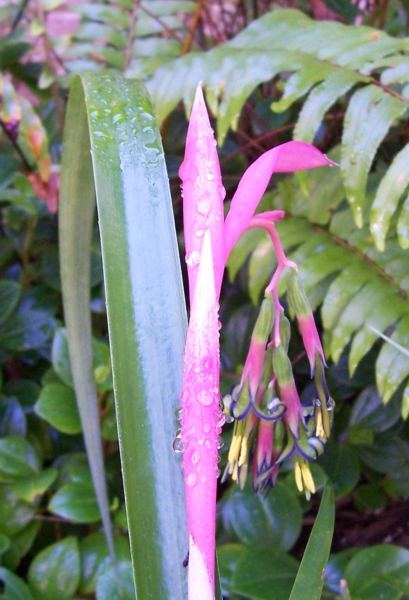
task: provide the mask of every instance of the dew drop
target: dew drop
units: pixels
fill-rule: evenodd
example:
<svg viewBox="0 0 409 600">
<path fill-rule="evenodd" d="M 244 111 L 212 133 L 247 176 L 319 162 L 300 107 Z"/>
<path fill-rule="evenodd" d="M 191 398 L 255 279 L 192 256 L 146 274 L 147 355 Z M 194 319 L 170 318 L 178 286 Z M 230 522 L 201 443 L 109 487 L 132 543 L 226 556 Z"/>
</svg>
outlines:
<svg viewBox="0 0 409 600">
<path fill-rule="evenodd" d="M 235 419 L 234 418 L 232 415 L 227 415 L 225 418 L 225 422 L 226 424 L 230 424 L 234 422 Z"/>
<path fill-rule="evenodd" d="M 209 181 L 213 181 L 214 180 L 214 176 L 213 173 L 209 172 L 207 174 L 206 172 L 206 176 L 205 174 L 207 180 Z"/>
<path fill-rule="evenodd" d="M 211 444 L 209 440 L 206 440 L 205 445 L 205 447 L 209 449 L 211 448 Z"/>
<path fill-rule="evenodd" d="M 206 391 L 203 391 L 199 393 L 198 398 L 198 402 L 204 406 L 208 406 L 212 404 L 213 400 L 212 395 Z"/>
<path fill-rule="evenodd" d="M 186 258 L 186 264 L 191 267 L 196 266 L 199 264 L 200 260 L 200 254 L 197 250 L 193 250 Z"/>
<path fill-rule="evenodd" d="M 210 208 L 210 204 L 208 201 L 204 200 L 203 200 L 199 202 L 197 206 L 197 210 L 200 214 L 205 215 L 209 212 Z"/>
<path fill-rule="evenodd" d="M 183 453 L 184 449 L 184 447 L 182 439 L 180 436 L 176 436 L 176 437 L 173 442 L 173 448 L 174 452 L 178 454 Z"/>
<path fill-rule="evenodd" d="M 195 473 L 191 473 L 185 478 L 185 482 L 187 486 L 192 487 L 196 484 L 196 480 L 197 478 Z"/>
<path fill-rule="evenodd" d="M 217 445 L 217 449 L 220 450 L 224 447 L 224 442 L 222 438 L 219 438 L 218 441 Z"/>
<path fill-rule="evenodd" d="M 216 478 L 219 478 L 221 474 L 221 470 L 217 467 L 216 472 Z"/>
<path fill-rule="evenodd" d="M 202 229 L 198 229 L 197 231 L 196 229 L 195 235 L 200 238 L 202 238 L 204 235 L 205 231 Z"/>
<path fill-rule="evenodd" d="M 198 439 L 198 444 L 199 446 L 203 446 L 205 442 L 205 438 L 203 437 L 202 437 Z"/>
<path fill-rule="evenodd" d="M 200 478 L 200 480 L 203 484 L 204 483 L 206 482 L 206 478 L 203 474 Z"/>
<path fill-rule="evenodd" d="M 226 420 L 226 418 L 223 413 L 220 417 L 220 418 L 217 423 L 217 426 L 221 427 L 225 424 Z"/>
<path fill-rule="evenodd" d="M 204 433 L 209 433 L 211 428 L 209 424 L 207 423 L 206 423 L 203 425 L 203 429 Z"/>
<path fill-rule="evenodd" d="M 191 461 L 193 464 L 197 464 L 200 460 L 200 456 L 199 452 L 195 451 L 194 451 L 191 456 Z"/>
<path fill-rule="evenodd" d="M 200 366 L 196 365 L 193 370 L 196 374 L 200 373 Z"/>
</svg>

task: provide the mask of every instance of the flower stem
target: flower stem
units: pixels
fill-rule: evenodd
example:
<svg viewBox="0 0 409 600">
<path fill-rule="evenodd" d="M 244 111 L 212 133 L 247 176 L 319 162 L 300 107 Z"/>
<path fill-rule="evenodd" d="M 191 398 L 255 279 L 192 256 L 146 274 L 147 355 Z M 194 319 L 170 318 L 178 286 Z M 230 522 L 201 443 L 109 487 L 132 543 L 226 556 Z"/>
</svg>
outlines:
<svg viewBox="0 0 409 600">
<path fill-rule="evenodd" d="M 250 221 L 250 227 L 264 228 L 269 233 L 274 249 L 277 261 L 277 267 L 268 286 L 266 287 L 265 294 L 271 294 L 273 299 L 275 311 L 274 328 L 273 338 L 275 347 L 279 346 L 281 341 L 280 336 L 280 317 L 284 310 L 280 302 L 277 289 L 280 278 L 286 268 L 291 268 L 297 271 L 298 269 L 296 263 L 288 259 L 285 253 L 279 236 L 275 227 L 275 222 L 282 219 L 284 215 L 283 211 L 270 211 L 272 212 L 257 215 Z"/>
</svg>

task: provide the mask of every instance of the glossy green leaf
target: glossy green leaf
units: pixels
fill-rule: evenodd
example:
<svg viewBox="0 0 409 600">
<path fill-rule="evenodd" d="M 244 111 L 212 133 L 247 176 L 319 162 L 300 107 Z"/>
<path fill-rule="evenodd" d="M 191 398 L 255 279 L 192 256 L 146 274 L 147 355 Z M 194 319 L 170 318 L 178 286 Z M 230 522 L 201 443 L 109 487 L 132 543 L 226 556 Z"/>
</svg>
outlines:
<svg viewBox="0 0 409 600">
<path fill-rule="evenodd" d="M 36 511 L 36 505 L 19 499 L 14 491 L 8 486 L 0 486 L 0 531 L 8 536 L 12 536 L 22 530 L 31 520 Z"/>
<path fill-rule="evenodd" d="M 17 304 L 20 294 L 21 290 L 21 286 L 16 282 L 10 280 L 2 279 L 0 282 L 0 307 L 1 305 L 0 323 L 5 322 Z"/>
<path fill-rule="evenodd" d="M 275 600 L 288 600 L 291 589 L 297 570 L 298 563 L 293 557 L 280 553 L 273 549 L 251 548 L 246 548 L 240 556 L 236 568 L 231 585 L 232 594 L 237 594 L 241 597 L 253 600 L 270 600 L 273 596 Z"/>
<path fill-rule="evenodd" d="M 66 434 L 77 434 L 81 432 L 81 423 L 76 402 L 75 394 L 72 389 L 64 385 L 56 384 L 48 384 L 42 389 L 38 400 L 34 408 L 36 413 L 56 429 Z"/>
<path fill-rule="evenodd" d="M 384 598 L 397 599 L 401 598 L 399 583 L 409 584 L 409 550 L 395 546 L 385 544 L 363 549 L 355 555 L 346 567 L 345 576 L 349 586 L 352 598 L 356 597 L 365 600 L 380 600 Z"/>
<path fill-rule="evenodd" d="M 53 468 L 49 468 L 35 475 L 30 475 L 16 481 L 11 487 L 17 496 L 17 497 L 28 502 L 32 502 L 39 496 L 40 496 L 53 484 L 57 477 L 58 471 Z"/>
<path fill-rule="evenodd" d="M 380 251 L 385 250 L 385 240 L 393 214 L 395 213 L 398 203 L 409 183 L 409 143 L 395 157 L 383 178 L 377 190 L 376 196 L 372 205 L 370 219 L 371 223 L 370 228 L 377 246 Z"/>
<path fill-rule="evenodd" d="M 33 597 L 28 587 L 24 581 L 19 577 L 10 571 L 3 567 L 0 567 L 0 582 L 4 588 L 2 592 L 0 597 L 5 600 L 33 600 Z"/>
<path fill-rule="evenodd" d="M 217 554 L 220 573 L 220 578 L 221 588 L 224 595 L 227 596 L 232 592 L 232 584 L 234 575 L 237 569 L 237 565 L 240 557 L 247 548 L 241 544 L 224 544 L 217 547 Z"/>
<path fill-rule="evenodd" d="M 320 457 L 319 462 L 327 474 L 332 484 L 335 493 L 337 497 L 344 496 L 355 487 L 359 479 L 360 471 L 359 461 L 351 447 L 345 444 L 340 444 L 330 443 L 327 447 L 325 453 Z"/>
<path fill-rule="evenodd" d="M 89 594 L 95 592 L 96 587 L 97 573 L 102 573 L 110 566 L 111 562 L 107 545 L 102 533 L 96 532 L 81 540 L 80 544 L 81 566 L 81 579 L 79 591 L 83 594 Z M 114 540 L 115 553 L 117 560 L 129 560 L 130 556 L 129 545 L 128 540 L 124 537 L 115 537 Z"/>
<path fill-rule="evenodd" d="M 175 416 L 180 386 L 185 325 L 185 312 L 172 210 L 161 143 L 148 97 L 139 83 L 113 75 L 89 75 L 73 81 L 68 109 L 65 139 L 60 217 L 60 237 L 64 306 L 73 375 L 94 482 L 107 527 L 108 508 L 104 490 L 102 458 L 92 369 L 89 306 L 89 269 L 90 239 L 95 184 L 104 269 L 108 319 L 122 465 L 135 576 L 139 595 L 143 597 L 184 596 L 185 574 L 182 564 L 187 548 L 181 469 L 171 449 L 176 429 Z"/>
<path fill-rule="evenodd" d="M 328 561 L 329 557 L 333 534 L 334 527 L 335 511 L 334 494 L 331 486 L 327 485 L 324 491 L 318 513 L 309 537 L 307 545 L 290 595 L 289 600 L 303 600 L 307 598 L 310 600 L 320 600 L 324 582 L 323 573 Z"/>
<path fill-rule="evenodd" d="M 116 566 L 110 565 L 98 573 L 96 584 L 96 600 L 135 600 L 134 584 L 132 574 L 132 565 L 130 561 L 125 561 L 121 560 Z"/>
<path fill-rule="evenodd" d="M 56 492 L 51 499 L 48 506 L 49 511 L 71 521 L 82 523 L 93 523 L 99 521 L 100 515 L 98 506 L 94 490 L 92 486 L 81 483 L 71 483 L 65 485 Z"/>
<path fill-rule="evenodd" d="M 249 487 L 242 491 L 235 486 L 222 505 L 221 514 L 224 526 L 242 542 L 249 545 L 265 546 L 287 550 L 291 548 L 297 539 L 301 529 L 301 510 L 297 498 L 282 484 L 277 484 L 268 495 L 256 494 Z"/>
<path fill-rule="evenodd" d="M 11 481 L 32 475 L 38 472 L 40 468 L 40 460 L 34 448 L 25 438 L 17 436 L 8 436 L 0 440 L 0 481 Z"/>
<path fill-rule="evenodd" d="M 4 566 L 13 570 L 16 570 L 21 560 L 24 558 L 31 548 L 41 527 L 41 522 L 38 520 L 30 520 L 27 525 L 12 535 L 10 539 L 11 544 L 3 559 Z"/>
<path fill-rule="evenodd" d="M 363 222 L 363 208 L 365 199 L 367 176 L 376 152 L 392 123 L 406 111 L 407 107 L 401 101 L 386 93 L 379 87 L 371 85 L 360 90 L 354 94 L 350 102 L 346 113 L 342 143 L 342 154 L 341 167 L 348 200 L 352 208 L 357 225 L 362 228 Z"/>
<path fill-rule="evenodd" d="M 49 546 L 38 553 L 30 565 L 28 575 L 28 581 L 35 597 L 41 600 L 69 599 L 73 597 L 78 587 L 80 579 L 80 559 L 77 540 L 73 537 L 69 537 Z"/>
</svg>

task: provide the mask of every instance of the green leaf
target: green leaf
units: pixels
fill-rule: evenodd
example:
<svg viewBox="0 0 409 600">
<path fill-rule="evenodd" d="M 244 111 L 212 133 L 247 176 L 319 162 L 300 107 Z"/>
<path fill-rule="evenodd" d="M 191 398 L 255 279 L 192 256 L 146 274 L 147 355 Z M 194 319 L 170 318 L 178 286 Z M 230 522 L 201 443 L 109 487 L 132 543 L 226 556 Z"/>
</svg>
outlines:
<svg viewBox="0 0 409 600">
<path fill-rule="evenodd" d="M 405 201 L 402 207 L 398 220 L 397 229 L 399 241 L 403 249 L 409 249 L 409 195 Z"/>
<path fill-rule="evenodd" d="M 31 520 L 36 511 L 36 507 L 34 503 L 29 503 L 19 499 L 15 493 L 10 487 L 0 486 L 0 531 L 8 536 L 13 536 L 24 528 Z"/>
<path fill-rule="evenodd" d="M 13 481 L 17 479 L 30 476 L 38 472 L 40 468 L 40 461 L 36 452 L 32 445 L 22 437 L 14 436 L 8 436 L 0 440 L 0 481 Z"/>
<path fill-rule="evenodd" d="M 24 581 L 10 571 L 4 568 L 5 567 L 0 567 L 0 581 L 4 588 L 2 593 L 0 597 L 5 600 L 33 600 L 31 593 Z"/>
<path fill-rule="evenodd" d="M 132 573 L 132 565 L 130 561 L 120 561 L 116 566 L 110 565 L 98 573 L 96 585 L 96 600 L 135 600 L 135 594 Z"/>
<path fill-rule="evenodd" d="M 280 553 L 275 550 L 258 548 L 246 548 L 239 558 L 231 585 L 232 594 L 237 594 L 241 597 L 247 598 L 253 600 L 271 600 L 272 596 L 276 600 L 288 600 L 291 589 L 297 570 L 298 562 L 290 556 Z"/>
<path fill-rule="evenodd" d="M 319 462 L 327 474 L 332 484 L 337 498 L 338 497 L 344 496 L 354 488 L 358 482 L 360 473 L 360 467 L 359 462 L 352 448 L 348 445 L 342 444 L 329 443 L 324 454 L 320 457 Z"/>
<path fill-rule="evenodd" d="M 11 546 L 4 556 L 3 559 L 4 566 L 15 571 L 21 560 L 29 551 L 32 546 L 37 535 L 41 527 L 41 521 L 31 520 L 28 524 L 21 529 L 10 538 Z"/>
<path fill-rule="evenodd" d="M 397 599 L 401 598 L 399 582 L 409 584 L 409 550 L 395 546 L 385 544 L 361 550 L 354 556 L 346 567 L 345 576 L 349 586 L 352 598 L 356 597 L 363 600 L 380 600 L 384 598 Z"/>
<path fill-rule="evenodd" d="M 287 550 L 291 548 L 297 539 L 301 529 L 301 509 L 297 498 L 291 493 L 285 485 L 279 483 L 268 495 L 256 494 L 248 487 L 243 491 L 236 487 L 232 491 L 222 504 L 221 515 L 225 528 L 242 542 L 249 545 L 266 546 Z"/>
<path fill-rule="evenodd" d="M 11 487 L 17 496 L 19 498 L 27 502 L 31 502 L 41 495 L 53 484 L 57 477 L 58 471 L 53 468 L 49 468 L 35 475 L 28 476 L 23 479 L 16 481 Z"/>
<path fill-rule="evenodd" d="M 315 87 L 309 95 L 301 110 L 294 132 L 294 139 L 301 140 L 312 143 L 326 112 L 336 101 L 350 90 L 353 85 L 357 83 L 360 79 L 356 74 L 348 70 L 339 70 L 332 73 L 319 85 Z"/>
<path fill-rule="evenodd" d="M 81 483 L 69 483 L 60 488 L 52 498 L 48 506 L 48 511 L 75 522 L 84 523 L 93 523 L 100 520 L 100 514 L 94 490 L 92 486 Z"/>
<path fill-rule="evenodd" d="M 348 200 L 352 208 L 357 225 L 362 228 L 363 222 L 363 208 L 365 200 L 366 185 L 368 173 L 376 152 L 379 146 L 394 120 L 403 115 L 407 108 L 403 103 L 376 86 L 370 85 L 360 90 L 354 94 L 349 104 L 345 118 L 345 123 L 342 142 L 342 152 L 341 167 Z"/>
<path fill-rule="evenodd" d="M 409 357 L 387 342 L 383 347 L 378 357 L 376 365 L 376 377 L 378 390 L 382 396 L 385 403 L 387 403 L 399 386 L 409 375 Z M 407 345 L 409 338 L 409 316 L 407 316 L 400 321 L 391 337 L 394 341 L 403 346 Z"/>
<path fill-rule="evenodd" d="M 385 240 L 389 227 L 391 219 L 397 207 L 399 201 L 409 183 L 409 143 L 395 157 L 383 178 L 377 190 L 376 196 L 372 205 L 370 219 L 371 223 L 370 228 L 377 246 L 380 251 L 384 251 L 385 247 Z"/>
<path fill-rule="evenodd" d="M 10 541 L 8 537 L 5 535 L 1 533 L 0 534 L 0 556 L 5 553 L 8 549 L 10 545 Z"/>
<path fill-rule="evenodd" d="M 290 595 L 289 600 L 304 600 L 306 597 L 309 600 L 320 600 L 324 582 L 323 573 L 328 561 L 329 557 L 333 534 L 334 527 L 335 511 L 334 494 L 331 486 L 327 485 L 324 491 L 318 513 L 313 527 Z"/>
<path fill-rule="evenodd" d="M 7 319 L 14 309 L 18 302 L 21 290 L 21 286 L 16 282 L 9 280 L 4 279 L 0 281 L 0 307 L 1 305 L 0 323 L 2 323 L 7 320 Z"/>
<path fill-rule="evenodd" d="M 218 564 L 220 572 L 220 581 L 223 594 L 226 596 L 230 595 L 232 588 L 232 582 L 234 575 L 237 570 L 237 565 L 240 557 L 246 549 L 245 545 L 237 544 L 224 544 L 217 547 L 217 552 Z"/>
<path fill-rule="evenodd" d="M 35 557 L 30 566 L 28 574 L 28 578 L 29 584 L 36 598 L 43 600 L 69 599 L 73 597 L 78 587 L 80 579 L 80 559 L 78 545 L 76 538 L 72 537 L 68 537 L 60 541 L 45 548 Z"/>
<path fill-rule="evenodd" d="M 106 541 L 101 533 L 96 532 L 81 540 L 80 544 L 81 564 L 81 581 L 79 591 L 82 594 L 90 594 L 94 592 L 96 588 L 97 574 L 102 573 L 110 566 L 111 561 Z M 116 559 L 120 561 L 129 559 L 130 556 L 128 540 L 124 537 L 114 537 L 114 543 Z"/>
<path fill-rule="evenodd" d="M 42 389 L 38 400 L 34 408 L 35 412 L 57 430 L 67 434 L 77 434 L 81 432 L 81 423 L 78 411 L 75 395 L 72 389 L 64 385 L 56 384 L 48 384 Z"/>
<path fill-rule="evenodd" d="M 135 576 L 139 595 L 155 597 L 184 597 L 186 575 L 182 564 L 187 545 L 181 468 L 171 449 L 176 427 L 175 416 L 180 388 L 186 317 L 171 203 L 162 147 L 149 99 L 139 83 L 113 75 L 87 75 L 72 82 L 65 132 L 60 203 L 60 245 L 64 307 L 72 368 L 88 455 L 106 530 L 109 526 L 95 388 L 93 381 L 89 305 L 89 262 L 95 185 L 103 259 L 111 351 L 122 465 Z"/>
</svg>

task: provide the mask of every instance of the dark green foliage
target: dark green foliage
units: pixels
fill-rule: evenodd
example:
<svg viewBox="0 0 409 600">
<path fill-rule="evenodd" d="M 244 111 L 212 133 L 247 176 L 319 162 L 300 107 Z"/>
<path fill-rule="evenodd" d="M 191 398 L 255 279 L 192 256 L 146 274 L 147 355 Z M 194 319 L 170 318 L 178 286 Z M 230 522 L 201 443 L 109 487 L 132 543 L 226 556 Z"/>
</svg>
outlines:
<svg viewBox="0 0 409 600">
<path fill-rule="evenodd" d="M 275 489 L 265 496 L 226 485 L 220 486 L 218 531 L 220 575 L 224 596 L 230 600 L 289 600 L 323 489 L 330 482 L 336 497 L 336 524 L 331 556 L 324 574 L 323 599 L 398 600 L 409 596 L 407 535 L 400 528 L 407 519 L 406 499 L 409 494 L 408 410 L 409 406 L 409 276 L 409 153 L 405 137 L 409 92 L 409 46 L 405 24 L 408 8 L 404 2 L 377 3 L 360 28 L 352 25 L 360 12 L 349 1 L 329 0 L 325 3 L 342 21 L 319 21 L 296 10 L 275 10 L 255 19 L 250 7 L 267 3 L 237 3 L 237 20 L 225 13 L 202 12 L 191 41 L 188 36 L 198 2 L 152 0 L 138 3 L 123 1 L 80 2 L 67 8 L 80 25 L 65 36 L 43 27 L 66 8 L 60 2 L 42 2 L 44 15 L 30 3 L 6 3 L 0 10 L 0 122 L 10 127 L 0 133 L 0 596 L 6 600 L 40 600 L 64 598 L 133 599 L 132 577 L 119 457 L 98 234 L 93 230 L 91 265 L 92 352 L 114 544 L 120 577 L 116 577 L 104 537 L 77 410 L 63 318 L 55 216 L 47 208 L 54 209 L 56 177 L 60 160 L 66 92 L 72 73 L 107 69 L 146 79 L 160 119 L 173 194 L 177 226 L 180 233 L 180 201 L 177 176 L 187 126 L 179 102 L 189 108 L 197 82 L 202 80 L 219 136 L 228 202 L 243 168 L 264 149 L 291 138 L 313 141 L 342 164 L 340 169 L 277 177 L 262 209 L 285 208 L 288 217 L 279 226 L 288 255 L 300 264 L 300 274 L 324 336 L 330 392 L 335 401 L 334 433 L 324 455 L 311 468 L 319 493 L 308 501 L 298 493 L 291 473 L 282 473 Z M 275 265 L 267 238 L 253 230 L 243 236 L 232 254 L 221 307 L 222 330 L 223 392 L 239 381 L 262 291 Z M 288 353 L 295 364 L 296 384 L 306 402 L 314 393 L 295 326 Z M 15 105 L 22 109 L 19 128 L 9 124 Z M 43 140 L 40 150 L 32 141 L 30 130 Z M 232 429 L 227 424 L 222 433 L 227 446 Z M 227 453 L 222 449 L 220 469 L 224 468 Z M 304 10 L 314 3 L 295 3 Z M 281 289 L 285 301 L 286 280 Z"/>
</svg>

